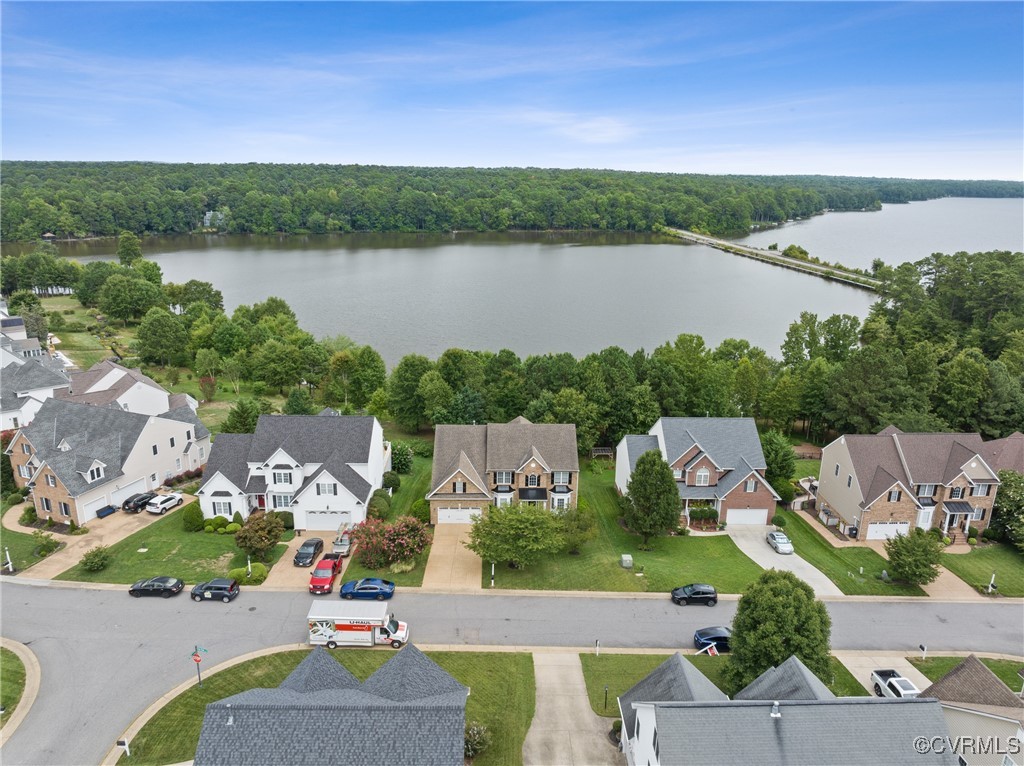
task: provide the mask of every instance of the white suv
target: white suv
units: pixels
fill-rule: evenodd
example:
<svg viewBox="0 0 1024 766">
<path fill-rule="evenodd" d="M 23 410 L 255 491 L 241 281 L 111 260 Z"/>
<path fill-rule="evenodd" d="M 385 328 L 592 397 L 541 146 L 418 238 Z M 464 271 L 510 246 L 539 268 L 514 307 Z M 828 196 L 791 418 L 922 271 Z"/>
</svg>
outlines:
<svg viewBox="0 0 1024 766">
<path fill-rule="evenodd" d="M 164 514 L 167 510 L 181 505 L 183 501 L 183 496 L 177 493 L 167 493 L 169 494 L 159 495 L 153 499 L 147 504 L 146 509 L 148 512 L 156 514 Z"/>
</svg>

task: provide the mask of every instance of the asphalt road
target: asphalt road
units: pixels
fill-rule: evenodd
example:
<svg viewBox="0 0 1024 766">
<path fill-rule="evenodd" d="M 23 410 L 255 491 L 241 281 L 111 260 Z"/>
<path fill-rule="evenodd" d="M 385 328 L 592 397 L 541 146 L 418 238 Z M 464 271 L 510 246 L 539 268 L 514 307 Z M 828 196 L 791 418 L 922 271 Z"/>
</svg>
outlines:
<svg viewBox="0 0 1024 766">
<path fill-rule="evenodd" d="M 0 586 L 0 625 L 3 635 L 26 644 L 37 654 L 43 671 L 40 693 L 30 714 L 2 751 L 4 765 L 95 765 L 140 712 L 167 691 L 196 674 L 190 655 L 196 643 L 207 649 L 205 668 L 252 650 L 305 641 L 305 619 L 311 599 L 306 593 L 245 592 L 232 603 L 193 603 L 185 595 L 170 599 L 130 599 L 125 591 L 40 587 L 4 580 Z M 731 622 L 737 603 L 723 600 L 715 607 L 676 607 L 666 599 L 433 594 L 406 592 L 394 597 L 395 616 L 410 623 L 413 643 L 589 647 L 598 639 L 604 647 L 687 648 L 695 628 Z M 943 603 L 924 600 L 909 603 L 829 602 L 833 622 L 832 643 L 835 649 L 881 649 L 914 652 L 922 642 L 932 651 L 969 650 L 1024 654 L 1024 607 L 1019 603 Z"/>
</svg>

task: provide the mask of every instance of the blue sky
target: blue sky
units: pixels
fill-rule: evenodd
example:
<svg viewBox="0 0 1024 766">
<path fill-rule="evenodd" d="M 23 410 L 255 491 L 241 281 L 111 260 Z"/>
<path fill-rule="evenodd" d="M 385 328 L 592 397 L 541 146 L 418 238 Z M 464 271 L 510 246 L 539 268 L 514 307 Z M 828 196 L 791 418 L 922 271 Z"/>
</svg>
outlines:
<svg viewBox="0 0 1024 766">
<path fill-rule="evenodd" d="M 948 178 L 1022 178 L 1024 174 L 1024 7 L 1023 3 L 729 3 L 70 3 L 2 2 L 2 147 L 4 159 L 311 162 L 407 165 L 585 167 L 700 173 L 800 173 Z"/>
</svg>

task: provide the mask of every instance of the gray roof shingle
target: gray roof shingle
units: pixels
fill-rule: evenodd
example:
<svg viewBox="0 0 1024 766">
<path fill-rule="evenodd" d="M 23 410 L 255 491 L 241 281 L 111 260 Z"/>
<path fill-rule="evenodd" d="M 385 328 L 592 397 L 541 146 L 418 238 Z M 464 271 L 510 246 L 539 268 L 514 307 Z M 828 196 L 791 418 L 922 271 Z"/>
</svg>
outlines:
<svg viewBox="0 0 1024 766">
<path fill-rule="evenodd" d="M 632 732 L 634 728 L 635 713 L 631 703 L 638 702 L 664 702 L 697 701 L 709 702 L 727 700 L 729 698 L 678 652 L 656 668 L 619 698 L 619 703 L 623 718 L 623 731 Z"/>
<path fill-rule="evenodd" d="M 945 702 L 956 702 L 1012 708 L 1024 708 L 1024 700 L 1006 686 L 1000 678 L 973 654 L 967 657 L 939 680 L 920 693 L 922 697 L 933 697 Z"/>
<path fill-rule="evenodd" d="M 811 672 L 797 656 L 793 655 L 778 666 L 770 668 L 734 696 L 734 700 L 818 700 L 835 699 L 835 696 L 821 680 Z"/>
<path fill-rule="evenodd" d="M 19 410 L 25 398 L 18 395 L 26 391 L 53 388 L 59 388 L 68 386 L 67 376 L 49 368 L 36 359 L 28 359 L 22 364 L 11 363 L 5 367 L 0 375 L 0 408 L 4 411 Z"/>
</svg>

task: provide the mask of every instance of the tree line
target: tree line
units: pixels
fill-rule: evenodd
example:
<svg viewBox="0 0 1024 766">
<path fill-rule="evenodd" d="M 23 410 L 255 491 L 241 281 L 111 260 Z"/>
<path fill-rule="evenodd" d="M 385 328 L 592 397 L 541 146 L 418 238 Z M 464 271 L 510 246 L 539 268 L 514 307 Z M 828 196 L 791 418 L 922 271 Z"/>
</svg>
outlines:
<svg viewBox="0 0 1024 766">
<path fill-rule="evenodd" d="M 121 162 L 47 162 L 3 161 L 0 188 L 5 202 L 0 237 L 4 241 L 33 241 L 48 233 L 60 239 L 115 235 L 125 230 L 140 234 L 182 234 L 203 229 L 205 212 L 214 212 L 211 227 L 233 233 L 281 233 L 552 230 L 652 231 L 665 224 L 717 236 L 742 235 L 758 224 L 773 224 L 830 210 L 872 210 L 887 202 L 904 202 L 948 196 L 1024 197 L 1024 186 L 1018 182 L 888 179 L 822 176 L 721 176 L 593 170 L 440 168 L 316 165 L 232 164 L 203 165 Z"/>
</svg>

